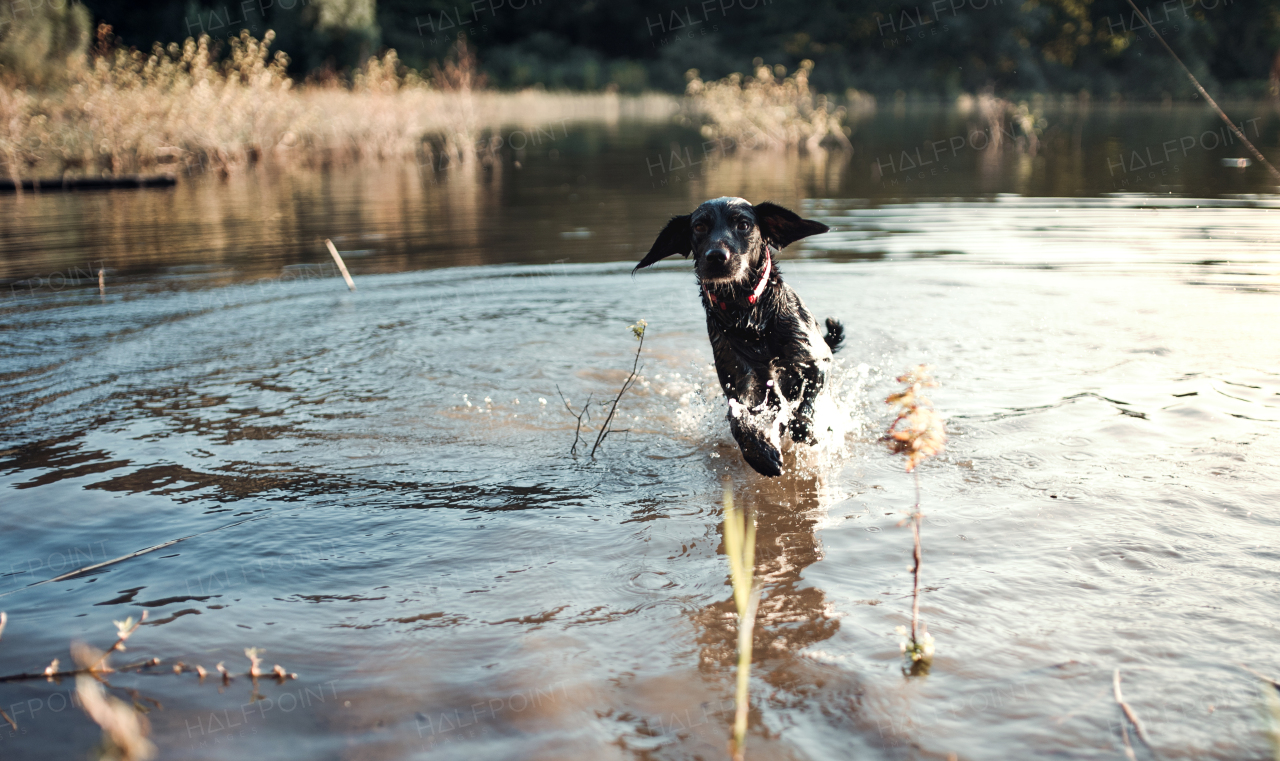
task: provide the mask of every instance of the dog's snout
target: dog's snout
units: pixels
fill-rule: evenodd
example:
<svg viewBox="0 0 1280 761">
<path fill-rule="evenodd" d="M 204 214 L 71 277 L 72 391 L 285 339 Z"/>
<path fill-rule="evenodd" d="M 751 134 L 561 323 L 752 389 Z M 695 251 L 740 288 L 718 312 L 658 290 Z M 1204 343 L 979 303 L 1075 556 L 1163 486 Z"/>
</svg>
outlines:
<svg viewBox="0 0 1280 761">
<path fill-rule="evenodd" d="M 726 263 L 729 258 L 729 253 L 726 249 L 719 247 L 708 250 L 706 256 L 708 261 L 721 264 Z"/>
</svg>

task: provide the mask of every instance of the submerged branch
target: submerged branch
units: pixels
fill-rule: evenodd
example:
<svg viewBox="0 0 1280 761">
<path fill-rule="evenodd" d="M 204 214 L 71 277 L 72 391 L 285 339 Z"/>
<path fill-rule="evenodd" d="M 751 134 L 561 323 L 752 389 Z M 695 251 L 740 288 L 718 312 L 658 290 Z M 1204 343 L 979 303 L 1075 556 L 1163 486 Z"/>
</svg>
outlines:
<svg viewBox="0 0 1280 761">
<path fill-rule="evenodd" d="M 73 643 L 73 652 L 79 665 L 76 669 L 59 669 L 60 660 L 56 658 L 42 671 L 9 674 L 0 676 L 0 683 L 27 681 L 42 679 L 52 681 L 59 678 L 89 676 L 101 680 L 104 675 L 129 671 L 139 672 L 143 669 L 158 666 L 161 662 L 160 658 L 153 657 L 115 668 L 106 662 L 112 653 L 126 650 L 124 644 L 146 620 L 148 611 L 143 611 L 137 622 L 131 617 L 114 622 L 117 628 L 117 640 L 104 652 L 80 643 Z M 262 672 L 259 667 L 261 661 L 257 648 L 244 651 L 251 661 L 250 669 L 245 675 L 255 679 L 260 676 L 269 676 L 281 682 L 287 679 L 297 679 L 297 674 L 287 672 L 277 664 L 271 672 Z M 180 674 L 187 670 L 194 670 L 202 680 L 208 672 L 198 665 L 193 668 L 180 661 L 172 666 L 172 673 Z M 7 615 L 0 613 L 0 632 L 7 621 Z M 219 668 L 226 676 L 230 676 L 225 669 Z"/>
<path fill-rule="evenodd" d="M 575 438 L 571 450 L 571 455 L 576 457 L 576 448 L 578 445 L 583 427 L 583 417 L 586 416 L 587 420 L 591 420 L 588 412 L 592 397 L 589 395 L 587 401 L 584 405 L 581 413 L 574 413 L 572 407 L 559 388 L 558 383 L 556 385 L 557 392 L 569 413 L 576 418 L 577 424 L 575 431 Z"/>
</svg>

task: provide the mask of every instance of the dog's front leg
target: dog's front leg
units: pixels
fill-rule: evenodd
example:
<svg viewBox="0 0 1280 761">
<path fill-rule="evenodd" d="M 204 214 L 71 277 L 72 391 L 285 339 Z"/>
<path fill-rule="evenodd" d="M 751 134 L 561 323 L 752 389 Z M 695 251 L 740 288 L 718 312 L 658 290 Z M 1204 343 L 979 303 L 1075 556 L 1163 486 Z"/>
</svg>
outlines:
<svg viewBox="0 0 1280 761">
<path fill-rule="evenodd" d="M 738 444 L 745 460 L 755 470 L 765 476 L 777 476 L 782 474 L 782 462 L 779 417 L 781 406 L 773 397 L 777 396 L 769 383 L 771 379 L 767 368 L 756 368 L 737 354 L 723 336 L 712 330 L 711 339 L 718 378 L 729 402 L 728 420 L 733 437 Z"/>
</svg>

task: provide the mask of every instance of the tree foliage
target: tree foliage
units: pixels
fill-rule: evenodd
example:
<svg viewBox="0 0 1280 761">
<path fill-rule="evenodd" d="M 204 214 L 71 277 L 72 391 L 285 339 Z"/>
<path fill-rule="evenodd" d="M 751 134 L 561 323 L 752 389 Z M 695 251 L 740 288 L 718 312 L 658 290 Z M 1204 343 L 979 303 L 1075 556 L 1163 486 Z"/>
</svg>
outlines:
<svg viewBox="0 0 1280 761">
<path fill-rule="evenodd" d="M 257 35 L 272 27 L 297 76 L 323 68 L 350 70 L 379 48 L 394 47 L 406 64 L 419 69 L 443 57 L 461 34 L 475 49 L 492 82 L 505 88 L 541 85 L 550 88 L 682 91 L 691 67 L 707 80 L 749 70 L 755 57 L 793 69 L 804 59 L 815 61 L 812 84 L 820 92 L 841 92 L 850 87 L 883 95 L 898 93 L 948 96 L 992 87 L 1001 92 L 1089 92 L 1096 97 L 1189 98 L 1189 84 L 1123 0 L 713 0 L 709 2 L 616 0 L 565 3 L 554 0 L 368 0 L 254 0 L 248 3 L 188 2 L 185 7 L 161 0 L 86 0 L 97 20 L 111 23 L 126 42 L 146 50 L 153 41 L 179 40 L 203 32 L 218 38 L 236 35 L 242 27 Z M 1230 95 L 1266 95 L 1280 48 L 1280 0 L 1164 0 L 1140 4 L 1160 32 L 1205 84 Z"/>
</svg>

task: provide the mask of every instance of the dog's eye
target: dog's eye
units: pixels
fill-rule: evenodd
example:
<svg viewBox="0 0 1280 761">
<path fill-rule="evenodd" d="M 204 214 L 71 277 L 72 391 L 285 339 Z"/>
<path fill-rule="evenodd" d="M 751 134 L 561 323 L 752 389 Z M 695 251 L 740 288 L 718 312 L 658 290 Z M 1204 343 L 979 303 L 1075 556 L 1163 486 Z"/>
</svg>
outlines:
<svg viewBox="0 0 1280 761">
<path fill-rule="evenodd" d="M 701 234 L 705 233 L 707 230 L 707 225 L 703 223 L 696 223 L 693 228 L 694 232 Z"/>
<path fill-rule="evenodd" d="M 738 221 L 736 226 L 739 231 L 746 231 L 750 229 L 751 223 L 744 219 Z"/>
</svg>

